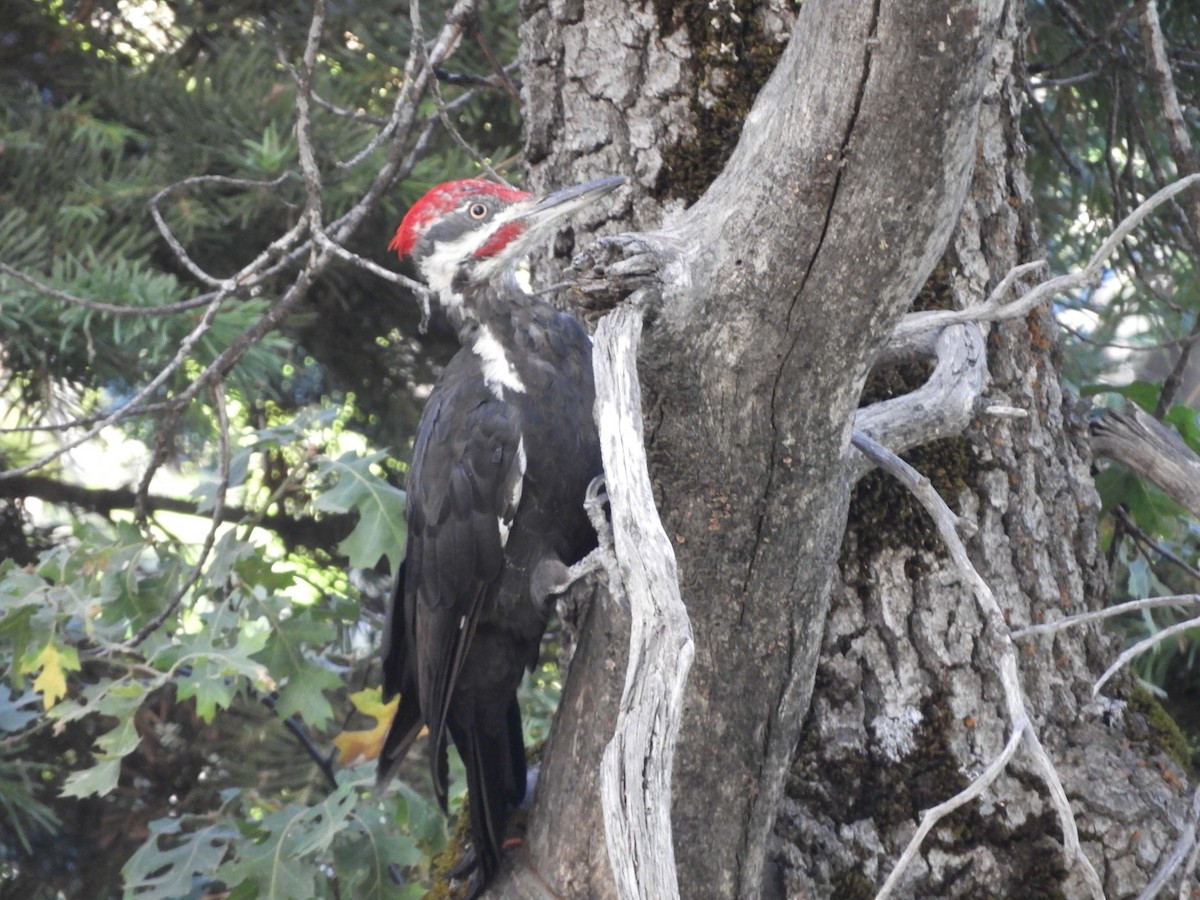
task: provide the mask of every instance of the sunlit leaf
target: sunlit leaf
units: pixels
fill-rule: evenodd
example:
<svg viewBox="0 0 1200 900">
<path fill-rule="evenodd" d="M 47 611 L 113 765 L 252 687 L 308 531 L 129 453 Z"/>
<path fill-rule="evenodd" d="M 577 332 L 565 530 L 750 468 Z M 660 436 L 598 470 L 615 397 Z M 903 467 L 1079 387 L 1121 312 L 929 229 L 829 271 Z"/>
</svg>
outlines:
<svg viewBox="0 0 1200 900">
<path fill-rule="evenodd" d="M 394 571 L 403 557 L 405 494 L 372 471 L 371 467 L 384 457 L 384 452 L 363 456 L 349 453 L 328 462 L 322 471 L 337 477 L 335 486 L 321 494 L 313 502 L 317 509 L 340 513 L 357 512 L 359 519 L 354 530 L 337 548 L 348 557 L 352 566 L 359 568 L 371 568 L 385 555 Z"/>
<path fill-rule="evenodd" d="M 315 728 L 322 728 L 333 716 L 333 708 L 323 692 L 327 690 L 336 690 L 344 686 L 343 678 L 334 671 L 314 663 L 309 663 L 289 677 L 281 690 L 275 704 L 276 712 L 284 718 L 297 714 L 309 725 Z"/>
<path fill-rule="evenodd" d="M 228 845 L 235 833 L 227 827 L 211 825 L 186 834 L 182 831 L 183 822 L 179 819 L 168 818 L 150 822 L 150 836 L 126 863 L 122 870 L 127 897 L 135 897 L 139 900 L 173 900 L 194 895 L 197 880 L 214 872 L 226 854 Z"/>
<path fill-rule="evenodd" d="M 44 709 L 51 709 L 67 692 L 67 672 L 78 671 L 80 667 L 77 651 L 73 647 L 58 644 L 52 637 L 39 651 L 26 657 L 19 666 L 19 671 L 24 674 L 39 673 L 33 682 L 33 689 L 42 694 Z"/>
<path fill-rule="evenodd" d="M 344 731 L 332 739 L 339 752 L 339 762 L 345 766 L 378 758 L 386 735 L 398 708 L 400 697 L 396 696 L 386 704 L 382 702 L 380 689 L 370 688 L 350 695 L 350 700 L 359 712 L 374 719 L 376 724 L 371 729 Z"/>
</svg>

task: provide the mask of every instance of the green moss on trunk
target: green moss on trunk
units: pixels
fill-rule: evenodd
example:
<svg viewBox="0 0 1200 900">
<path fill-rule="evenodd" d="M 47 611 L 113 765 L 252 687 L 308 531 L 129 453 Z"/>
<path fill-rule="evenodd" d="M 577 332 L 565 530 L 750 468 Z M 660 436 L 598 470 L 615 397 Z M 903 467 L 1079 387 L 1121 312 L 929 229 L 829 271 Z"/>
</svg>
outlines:
<svg viewBox="0 0 1200 900">
<path fill-rule="evenodd" d="M 682 199 L 690 204 L 696 200 L 725 166 L 740 136 L 742 125 L 758 93 L 776 67 L 785 45 L 764 33 L 753 0 L 728 0 L 715 4 L 677 0 L 651 0 L 661 35 L 685 29 L 691 47 L 695 89 L 693 100 L 695 131 L 691 138 L 681 138 L 663 152 L 664 163 L 654 190 L 656 200 Z"/>
</svg>

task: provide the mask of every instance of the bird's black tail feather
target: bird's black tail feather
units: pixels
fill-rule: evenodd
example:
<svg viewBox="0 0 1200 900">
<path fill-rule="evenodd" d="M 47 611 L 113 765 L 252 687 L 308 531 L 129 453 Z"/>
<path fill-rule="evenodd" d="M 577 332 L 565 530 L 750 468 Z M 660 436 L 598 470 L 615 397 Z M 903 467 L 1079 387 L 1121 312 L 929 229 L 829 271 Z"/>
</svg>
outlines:
<svg viewBox="0 0 1200 900">
<path fill-rule="evenodd" d="M 526 765 L 519 706 L 514 695 L 500 730 L 479 727 L 475 722 L 468 728 L 458 727 L 459 723 L 450 723 L 451 735 L 463 760 L 467 779 L 471 834 L 484 885 L 489 883 L 498 870 L 508 815 L 524 798 L 526 779 Z"/>
<path fill-rule="evenodd" d="M 424 723 L 422 718 L 417 690 L 404 690 L 401 696 L 400 703 L 386 737 L 378 759 L 376 786 L 382 789 L 391 781 L 419 733 Z"/>
</svg>

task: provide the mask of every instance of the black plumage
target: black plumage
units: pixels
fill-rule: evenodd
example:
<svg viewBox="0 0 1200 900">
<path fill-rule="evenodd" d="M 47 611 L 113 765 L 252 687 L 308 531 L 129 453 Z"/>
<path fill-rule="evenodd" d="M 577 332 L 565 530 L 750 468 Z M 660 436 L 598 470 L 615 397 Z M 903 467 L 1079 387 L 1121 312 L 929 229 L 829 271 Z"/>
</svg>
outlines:
<svg viewBox="0 0 1200 900">
<path fill-rule="evenodd" d="M 536 663 L 553 591 L 560 587 L 567 568 L 595 546 L 595 537 L 582 506 L 587 485 L 603 471 L 594 419 L 590 340 L 582 324 L 518 288 L 510 269 L 546 224 L 621 183 L 617 178 L 541 198 L 480 180 L 453 182 L 435 189 L 409 211 L 392 245 L 403 255 L 411 254 L 457 326 L 462 346 L 435 384 L 420 422 L 407 484 L 408 549 L 395 586 L 385 638 L 384 697 L 400 694 L 401 701 L 380 757 L 380 781 L 388 781 L 423 726 L 429 726 L 433 783 L 444 809 L 447 795 L 447 739 L 453 741 L 463 759 L 467 777 L 472 838 L 478 865 L 470 893 L 476 894 L 492 879 L 499 865 L 507 817 L 525 794 L 526 767 L 517 690 L 524 671 Z"/>
</svg>

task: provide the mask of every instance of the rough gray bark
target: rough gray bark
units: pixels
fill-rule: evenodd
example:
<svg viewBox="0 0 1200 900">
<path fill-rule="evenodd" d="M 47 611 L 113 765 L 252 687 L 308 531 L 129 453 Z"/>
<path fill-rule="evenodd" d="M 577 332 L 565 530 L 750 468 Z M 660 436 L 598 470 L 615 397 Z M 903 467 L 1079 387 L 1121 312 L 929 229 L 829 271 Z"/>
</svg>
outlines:
<svg viewBox="0 0 1200 900">
<path fill-rule="evenodd" d="M 841 488 L 841 461 L 858 396 L 874 357 L 941 254 L 963 198 L 973 157 L 976 114 L 1000 3 L 806 4 L 799 12 L 791 45 L 746 120 L 738 150 L 703 198 L 659 233 L 654 250 L 676 251 L 642 358 L 648 450 L 664 522 L 673 537 L 698 644 L 676 768 L 675 820 L 682 896 L 759 896 L 767 840 L 812 682 L 833 558 L 844 527 L 849 488 Z M 526 5 L 531 162 L 542 163 L 538 177 L 565 182 L 597 167 L 634 174 L 645 190 L 657 183 L 655 129 L 666 139 L 673 94 L 687 81 L 679 59 L 690 35 L 657 7 L 631 11 L 625 4 Z M 538 839 L 540 829 L 559 838 L 569 829 L 588 830 L 587 810 L 558 808 L 563 796 L 578 804 L 584 791 L 572 778 L 596 763 L 577 742 L 592 726 L 571 716 L 592 712 L 571 701 L 557 725 L 533 818 L 529 850 L 534 865 L 551 886 L 550 859 L 573 851 Z M 591 659 L 581 646 L 570 679 L 594 687 L 611 678 L 611 658 Z M 595 869 L 593 857 L 562 868 L 576 879 L 563 893 L 579 897 L 612 889 L 581 885 L 577 872 Z M 662 82 L 650 59 L 674 59 L 675 81 Z M 561 58 L 567 75 L 541 79 Z"/>
<path fill-rule="evenodd" d="M 642 328 L 640 306 L 627 305 L 609 314 L 596 330 L 596 416 L 599 424 L 621 596 L 628 601 L 631 624 L 630 654 L 616 730 L 604 752 L 601 787 L 607 848 L 619 896 L 624 900 L 651 897 L 669 900 L 679 897 L 672 837 L 672 772 L 684 694 L 694 650 L 691 627 L 679 593 L 676 559 L 656 510 L 645 457 L 636 357 Z"/>
<path fill-rule="evenodd" d="M 1097 605 L 1104 590 L 1084 426 L 1073 418 L 1057 383 L 1053 325 L 1044 312 L 985 329 L 986 380 L 968 330 L 915 342 L 945 368 L 915 395 L 928 373 L 891 366 L 888 338 L 905 310 L 977 305 L 1013 266 L 1038 255 L 1022 168 L 1014 55 L 1020 40 L 1021 7 L 997 2 L 809 2 L 796 13 L 791 43 L 746 119 L 732 158 L 707 159 L 731 82 L 754 78 L 753 51 L 789 25 L 791 4 L 627 4 L 613 0 L 525 0 L 522 38 L 530 179 L 539 188 L 617 172 L 634 176 L 626 227 L 659 229 L 608 247 L 627 258 L 600 257 L 611 275 L 645 273 L 663 298 L 647 319 L 641 362 L 647 452 L 661 517 L 674 544 L 697 645 L 675 770 L 673 826 L 682 897 L 870 896 L 886 877 L 924 810 L 952 796 L 1005 745 L 1007 719 L 977 610 L 921 510 L 877 473 L 858 484 L 847 530 L 850 486 L 859 473 L 844 467 L 851 424 L 870 369 L 865 426 L 904 447 L 959 513 L 977 527 L 968 549 L 1014 627 Z M 1110 661 L 1108 645 L 1076 629 L 1022 639 L 1024 688 L 1037 732 L 1057 764 L 1078 818 L 1083 846 L 1112 896 L 1136 892 L 1188 813 L 1181 770 L 1149 742 L 1146 708 L 1090 700 L 1091 679 Z M 526 846 L 506 896 L 615 897 L 602 843 L 596 771 L 615 722 L 625 647 L 621 616 L 601 603 L 591 609 L 549 747 Z M 899 891 L 910 896 L 1083 895 L 1080 869 L 1064 866 L 1061 826 L 1022 756 L 977 802 L 939 824 Z M 719 18 L 734 11 L 746 42 L 729 44 Z M 921 428 L 899 427 L 895 409 L 913 409 Z M 1021 409 L 1025 417 L 982 414 L 987 407 Z M 569 258 L 574 237 L 563 234 L 555 253 Z M 707 164 L 714 183 L 694 185 Z"/>
<path fill-rule="evenodd" d="M 927 522 L 884 477 L 872 475 L 856 493 L 829 613 L 814 697 L 775 832 L 789 896 L 870 896 L 887 875 L 922 811 L 959 791 L 1005 744 L 1005 717 L 995 675 L 986 664 L 979 616 Z M 1099 508 L 1090 477 L 1086 427 L 1058 386 L 1053 323 L 1040 311 L 1019 322 L 989 327 L 987 402 L 1026 409 L 1026 418 L 976 417 L 962 438 L 918 451 L 913 457 L 960 514 L 978 527 L 968 544 L 975 565 L 993 588 L 1013 628 L 1102 605 L 1105 586 L 1095 531 Z M 1115 655 L 1112 646 L 1081 629 L 1022 643 L 1022 677 L 1035 724 L 1060 773 L 1078 820 L 1084 852 L 1099 870 L 1108 896 L 1133 896 L 1148 882 L 1163 851 L 1186 822 L 1188 806 L 1182 771 L 1155 740 L 1144 705 L 1092 701 L 1091 685 Z M 935 831 L 901 889 L 904 896 L 1087 896 L 1079 871 L 1063 868 L 1061 830 L 1026 762 L 1019 754 L 1013 766 L 976 804 L 953 815 Z M 1013 265 L 1038 255 L 1017 127 L 1021 92 L 1012 77 L 1021 8 L 1008 8 L 985 99 L 973 182 L 949 251 L 924 294 L 952 298 L 954 306 L 976 305 Z"/>
</svg>

